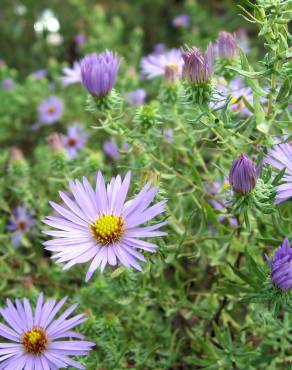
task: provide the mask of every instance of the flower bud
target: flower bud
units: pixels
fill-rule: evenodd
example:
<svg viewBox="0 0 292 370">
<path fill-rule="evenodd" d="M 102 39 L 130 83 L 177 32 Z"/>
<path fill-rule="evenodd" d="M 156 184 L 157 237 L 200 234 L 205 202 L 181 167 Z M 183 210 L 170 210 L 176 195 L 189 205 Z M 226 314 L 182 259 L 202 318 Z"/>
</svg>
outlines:
<svg viewBox="0 0 292 370">
<path fill-rule="evenodd" d="M 56 153 L 64 151 L 64 143 L 62 134 L 54 133 L 47 137 L 47 141 L 50 148 L 53 153 Z"/>
<path fill-rule="evenodd" d="M 220 32 L 217 40 L 218 52 L 220 58 L 228 58 L 226 59 L 238 57 L 239 53 L 239 48 L 237 43 L 234 37 L 231 33 L 227 32 Z"/>
<path fill-rule="evenodd" d="M 11 149 L 11 161 L 14 162 L 19 162 L 23 161 L 24 158 L 23 153 L 20 149 L 14 146 Z"/>
<path fill-rule="evenodd" d="M 229 182 L 231 186 L 234 191 L 239 193 L 246 194 L 250 192 L 255 188 L 257 181 L 257 171 L 255 166 L 253 162 L 249 158 L 246 154 L 241 154 L 238 158 L 233 161 L 231 169 L 229 176 Z"/>
</svg>

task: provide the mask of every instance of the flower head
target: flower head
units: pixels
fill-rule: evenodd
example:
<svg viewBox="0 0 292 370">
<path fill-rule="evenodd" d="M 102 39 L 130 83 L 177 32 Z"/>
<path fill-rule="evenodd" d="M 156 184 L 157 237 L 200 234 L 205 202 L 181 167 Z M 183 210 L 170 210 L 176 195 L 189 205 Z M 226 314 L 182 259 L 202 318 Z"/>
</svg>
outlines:
<svg viewBox="0 0 292 370">
<path fill-rule="evenodd" d="M 85 369 L 82 365 L 68 356 L 83 356 L 87 354 L 95 344 L 87 341 L 83 341 L 83 336 L 71 330 L 86 320 L 83 314 L 68 318 L 77 306 L 76 304 L 69 307 L 63 314 L 56 318 L 57 314 L 68 298 L 64 298 L 57 304 L 55 300 L 43 301 L 43 294 L 39 294 L 36 306 L 34 313 L 29 302 L 26 298 L 21 301 L 17 299 L 15 305 L 7 298 L 7 308 L 0 309 L 1 316 L 6 322 L 6 324 L 0 324 L 0 335 L 7 340 L 5 343 L 0 343 L 1 352 L 0 363 L 0 369 L 59 369 L 71 366 L 78 369 Z M 66 339 L 68 337 L 77 339 Z"/>
<path fill-rule="evenodd" d="M 180 14 L 173 18 L 173 19 L 172 23 L 174 27 L 181 28 L 179 27 L 185 28 L 189 26 L 190 24 L 190 18 L 188 14 Z"/>
<path fill-rule="evenodd" d="M 239 48 L 235 38 L 231 33 L 227 32 L 220 32 L 218 38 L 217 42 L 218 52 L 220 58 L 233 58 L 238 56 L 239 54 Z"/>
<path fill-rule="evenodd" d="M 65 67 L 63 70 L 64 76 L 60 77 L 61 82 L 64 87 L 71 84 L 77 83 L 81 83 L 81 66 L 80 62 L 75 61 L 73 64 L 72 68 Z"/>
<path fill-rule="evenodd" d="M 84 86 L 88 91 L 91 95 L 95 96 L 100 97 L 106 96 L 112 89 L 115 83 L 120 63 L 118 56 L 110 51 L 106 50 L 106 51 L 99 54 L 94 53 L 86 56 L 81 60 L 81 76 L 82 82 Z"/>
<path fill-rule="evenodd" d="M 70 158 L 74 158 L 83 147 L 86 144 L 88 136 L 81 125 L 76 123 L 68 127 L 67 131 L 67 135 L 65 135 L 63 139 L 65 148 Z"/>
<path fill-rule="evenodd" d="M 265 157 L 265 163 L 267 163 L 274 167 L 278 172 L 285 168 L 286 169 L 285 174 L 282 179 L 285 183 L 281 184 L 277 186 L 277 191 L 276 204 L 280 203 L 287 200 L 292 197 L 292 143 L 284 143 L 277 145 L 270 149 Z"/>
<path fill-rule="evenodd" d="M 194 47 L 185 49 L 181 51 L 184 63 L 183 68 L 183 75 L 189 82 L 194 83 L 198 83 L 198 84 L 207 82 L 211 79 L 213 71 L 214 57 L 214 46 L 210 43 L 207 48 L 205 53 L 203 55 L 198 48 Z"/>
<path fill-rule="evenodd" d="M 289 241 L 287 237 L 283 242 L 282 246 L 279 247 L 271 260 L 268 259 L 271 269 L 271 278 L 275 285 L 281 290 L 286 291 L 292 288 L 292 250 Z"/>
<path fill-rule="evenodd" d="M 3 89 L 8 90 L 12 90 L 14 87 L 14 81 L 12 79 L 8 78 L 7 78 L 3 80 L 2 85 Z"/>
<path fill-rule="evenodd" d="M 145 262 L 145 258 L 137 249 L 155 252 L 157 245 L 138 239 L 142 237 L 155 237 L 167 235 L 158 229 L 167 223 L 163 222 L 143 227 L 139 225 L 151 220 L 158 215 L 164 212 L 166 201 L 161 201 L 150 207 L 149 206 L 158 191 L 158 187 L 151 187 L 151 182 L 147 183 L 137 196 L 126 202 L 126 198 L 130 183 L 131 175 L 129 171 L 123 181 L 120 176 L 112 179 L 106 187 L 102 174 L 98 172 L 95 192 L 85 177 L 83 179 L 83 184 L 79 181 L 70 181 L 69 186 L 75 200 L 63 192 L 59 193 L 67 208 L 51 202 L 51 206 L 57 211 L 58 217 L 47 217 L 44 223 L 59 230 L 48 230 L 43 233 L 56 237 L 56 239 L 45 242 L 46 249 L 54 253 L 54 258 L 60 263 L 66 263 L 63 269 L 67 269 L 78 263 L 92 262 L 86 276 L 86 282 L 90 279 L 94 272 L 98 267 L 102 272 L 107 264 L 114 266 L 119 262 L 128 268 L 132 266 L 141 272 L 141 268 L 137 260 Z"/>
<path fill-rule="evenodd" d="M 138 89 L 133 91 L 132 91 L 127 94 L 127 99 L 130 104 L 134 106 L 138 106 L 143 105 L 146 97 L 146 91 L 143 89 Z"/>
<path fill-rule="evenodd" d="M 22 244 L 21 240 L 24 235 L 29 232 L 29 231 L 34 224 L 35 223 L 33 218 L 32 218 L 26 205 L 23 204 L 13 210 L 12 215 L 9 220 L 7 227 L 8 230 L 12 232 L 12 243 L 14 246 L 18 246 Z"/>
<path fill-rule="evenodd" d="M 43 123 L 48 125 L 53 124 L 59 120 L 62 116 L 63 115 L 64 107 L 63 101 L 59 98 L 55 96 L 51 96 L 45 100 L 38 106 L 39 122 Z"/>
<path fill-rule="evenodd" d="M 149 79 L 155 78 L 156 77 L 165 75 L 166 68 L 170 66 L 175 66 L 178 70 L 178 74 L 181 75 L 182 70 L 183 60 L 179 49 L 173 49 L 160 53 L 153 53 L 146 56 L 142 58 L 141 63 L 142 74 Z"/>
<path fill-rule="evenodd" d="M 229 182 L 233 190 L 236 192 L 244 194 L 248 193 L 255 188 L 257 180 L 257 171 L 255 166 L 253 162 L 249 158 L 246 154 L 241 154 L 238 158 L 233 161 L 229 176 Z"/>
</svg>

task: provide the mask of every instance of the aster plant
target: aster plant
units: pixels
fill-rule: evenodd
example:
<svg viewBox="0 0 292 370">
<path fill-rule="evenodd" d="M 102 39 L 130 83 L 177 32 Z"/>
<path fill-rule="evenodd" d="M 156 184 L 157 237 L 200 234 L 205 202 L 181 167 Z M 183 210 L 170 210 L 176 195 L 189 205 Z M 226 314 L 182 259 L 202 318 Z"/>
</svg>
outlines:
<svg viewBox="0 0 292 370">
<path fill-rule="evenodd" d="M 24 237 L 32 228 L 32 227 L 35 223 L 35 222 L 28 209 L 26 205 L 24 203 L 23 205 L 16 207 L 13 211 L 8 223 L 7 228 L 11 233 L 12 231 L 12 244 L 15 246 L 19 246 L 23 244 L 24 242 Z"/>
<path fill-rule="evenodd" d="M 239 52 L 239 46 L 236 39 L 235 35 L 225 31 L 219 33 L 216 46 L 217 46 L 217 50 L 219 59 L 216 65 L 216 70 L 218 74 L 224 76 L 227 80 L 231 80 L 235 76 L 235 72 L 227 67 L 240 67 Z"/>
<path fill-rule="evenodd" d="M 21 301 L 17 299 L 14 305 L 8 298 L 7 301 L 7 307 L 0 309 L 1 316 L 6 323 L 0 325 L 0 336 L 7 341 L 0 343 L 1 352 L 0 363 L 0 369 L 33 369 L 37 370 L 46 369 L 59 369 L 71 366 L 78 369 L 85 369 L 85 367 L 73 359 L 69 356 L 84 356 L 88 354 L 91 348 L 96 344 L 83 340 L 83 336 L 71 330 L 86 320 L 85 315 L 81 314 L 68 318 L 76 308 L 78 304 L 75 304 L 66 309 L 57 319 L 56 316 L 65 303 L 68 298 L 64 298 L 57 303 L 56 300 L 49 300 L 45 302 L 42 294 L 40 294 L 34 312 L 29 301 L 25 298 Z"/>
<path fill-rule="evenodd" d="M 59 193 L 66 206 L 61 206 L 53 202 L 49 203 L 57 213 L 57 217 L 49 216 L 45 219 L 44 223 L 59 230 L 48 230 L 43 232 L 56 238 L 44 243 L 47 250 L 53 252 L 53 257 L 59 263 L 65 263 L 64 269 L 68 269 L 76 264 L 91 261 L 86 277 L 86 282 L 91 278 L 96 269 L 103 271 L 107 264 L 115 267 L 119 262 L 127 268 L 133 267 L 138 270 L 142 270 L 137 260 L 145 262 L 145 257 L 136 249 L 153 252 L 157 249 L 157 245 L 139 239 L 143 237 L 159 237 L 167 234 L 159 229 L 167 223 L 165 221 L 143 227 L 139 226 L 151 220 L 165 211 L 165 201 L 161 201 L 150 207 L 151 203 L 158 191 L 158 187 L 151 187 L 151 181 L 146 184 L 136 197 L 129 201 L 125 202 L 130 184 L 131 175 L 129 171 L 123 181 L 120 176 L 112 179 L 108 185 L 105 184 L 102 174 L 98 172 L 95 192 L 85 176 L 83 180 L 83 184 L 79 181 L 69 181 L 72 199 L 64 192 Z"/>
</svg>

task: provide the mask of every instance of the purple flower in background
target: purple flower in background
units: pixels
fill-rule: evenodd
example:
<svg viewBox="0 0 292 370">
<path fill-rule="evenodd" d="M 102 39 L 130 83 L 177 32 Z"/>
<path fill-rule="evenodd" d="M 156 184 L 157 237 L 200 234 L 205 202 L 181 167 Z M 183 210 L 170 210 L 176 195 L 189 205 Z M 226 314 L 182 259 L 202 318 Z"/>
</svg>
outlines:
<svg viewBox="0 0 292 370">
<path fill-rule="evenodd" d="M 218 38 L 217 42 L 218 54 L 220 58 L 233 58 L 238 56 L 239 54 L 239 48 L 235 38 L 231 33 L 225 32 L 220 32 Z"/>
<path fill-rule="evenodd" d="M 257 180 L 257 170 L 253 162 L 249 158 L 247 154 L 241 154 L 238 158 L 233 161 L 229 176 L 229 182 L 233 190 L 236 192 L 244 194 L 248 193 L 255 188 Z"/>
<path fill-rule="evenodd" d="M 178 28 L 182 27 L 185 28 L 189 26 L 190 24 L 190 18 L 188 14 L 181 14 L 174 17 L 172 22 L 173 26 Z"/>
<path fill-rule="evenodd" d="M 63 101 L 59 98 L 55 96 L 51 96 L 45 100 L 38 106 L 39 122 L 48 125 L 53 124 L 59 120 L 62 116 L 63 115 L 64 107 Z"/>
<path fill-rule="evenodd" d="M 76 123 L 68 127 L 67 131 L 67 135 L 63 137 L 64 145 L 67 152 L 70 158 L 74 158 L 83 147 L 86 144 L 88 136 L 81 125 Z"/>
<path fill-rule="evenodd" d="M 170 51 L 166 51 L 163 53 L 153 53 L 146 56 L 141 59 L 141 70 L 143 75 L 150 79 L 160 76 L 163 76 L 168 65 L 169 66 L 176 67 L 180 76 L 182 71 L 183 60 L 179 49 L 171 49 Z"/>
<path fill-rule="evenodd" d="M 203 55 L 200 50 L 196 47 L 188 48 L 185 50 L 181 50 L 182 57 L 184 62 L 183 69 L 183 74 L 186 79 L 190 82 L 199 84 L 207 82 L 210 80 L 213 72 L 214 58 L 214 46 L 210 43 L 207 48 L 205 53 Z"/>
<path fill-rule="evenodd" d="M 65 263 L 64 269 L 67 269 L 78 263 L 92 261 L 86 276 L 86 282 L 90 279 L 97 268 L 103 271 L 107 264 L 114 266 L 119 262 L 128 268 L 132 266 L 141 272 L 141 268 L 137 261 L 146 261 L 143 255 L 137 249 L 155 252 L 157 245 L 138 239 L 145 237 L 159 237 L 167 234 L 158 230 L 168 222 L 162 222 L 143 227 L 141 225 L 153 219 L 165 211 L 165 201 L 161 201 L 151 206 L 150 205 L 158 191 L 158 187 L 151 187 L 152 181 L 148 182 L 139 193 L 131 201 L 126 201 L 128 190 L 130 185 L 131 173 L 127 173 L 123 181 L 119 175 L 111 180 L 106 186 L 102 173 L 98 172 L 95 192 L 85 176 L 83 179 L 83 184 L 79 181 L 70 181 L 69 185 L 74 198 L 73 202 L 63 191 L 59 193 L 67 208 L 63 207 L 53 202 L 49 202 L 54 209 L 58 213 L 58 217 L 47 217 L 44 223 L 59 230 L 49 230 L 43 232 L 56 238 L 44 243 L 47 249 L 54 253 L 53 257 L 60 263 Z"/>
<path fill-rule="evenodd" d="M 271 260 L 267 258 L 271 268 L 271 278 L 274 284 L 281 290 L 286 291 L 292 288 L 292 250 L 289 241 L 287 237 L 283 242 L 282 246 L 279 247 Z"/>
<path fill-rule="evenodd" d="M 3 89 L 8 90 L 12 90 L 14 87 L 14 81 L 12 79 L 8 78 L 7 78 L 3 80 L 2 85 Z"/>
<path fill-rule="evenodd" d="M 61 82 L 64 87 L 68 85 L 76 83 L 80 83 L 82 82 L 81 75 L 81 66 L 80 62 L 76 62 L 78 61 L 74 62 L 72 68 L 64 67 L 62 70 L 64 74 L 64 76 L 60 77 Z"/>
<path fill-rule="evenodd" d="M 244 28 L 240 28 L 235 32 L 235 36 L 238 46 L 242 49 L 244 53 L 248 53 L 249 52 L 250 44 L 247 32 Z"/>
<path fill-rule="evenodd" d="M 15 246 L 20 246 L 22 243 L 21 238 L 27 233 L 28 233 L 31 228 L 34 224 L 35 223 L 29 212 L 28 207 L 27 209 L 26 205 L 21 205 L 13 210 L 12 215 L 8 222 L 7 229 L 12 232 L 12 244 Z"/>
<path fill-rule="evenodd" d="M 83 33 L 79 33 L 75 36 L 74 40 L 77 45 L 83 45 L 86 41 L 86 35 Z"/>
<path fill-rule="evenodd" d="M 81 60 L 81 74 L 82 82 L 84 86 L 92 96 L 102 97 L 108 94 L 112 89 L 115 83 L 120 63 L 118 56 L 110 51 L 106 50 L 106 51 L 99 54 L 94 53 L 86 56 Z"/>
<path fill-rule="evenodd" d="M 46 69 L 41 69 L 37 70 L 32 73 L 31 72 L 31 77 L 32 77 L 37 80 L 41 80 L 45 78 L 47 76 L 48 72 Z"/>
<path fill-rule="evenodd" d="M 240 77 L 238 77 L 231 81 L 229 86 L 231 97 L 231 109 L 240 113 L 247 116 L 252 115 L 252 113 L 247 107 L 245 103 L 245 99 L 252 107 L 253 105 L 253 93 L 251 88 L 247 86 L 244 85 L 244 80 Z"/>
<path fill-rule="evenodd" d="M 1 352 L 0 363 L 0 369 L 16 369 L 20 370 L 27 369 L 43 370 L 67 368 L 68 366 L 79 369 L 85 369 L 85 367 L 68 356 L 86 356 L 95 344 L 93 342 L 83 341 L 83 336 L 71 330 L 85 321 L 86 318 L 82 313 L 71 318 L 68 318 L 76 308 L 77 304 L 70 306 L 63 314 L 56 318 L 57 314 L 65 303 L 68 297 L 63 298 L 60 302 L 56 303 L 56 300 L 49 300 L 44 302 L 43 294 L 41 293 L 38 298 L 35 310 L 33 311 L 30 302 L 25 298 L 21 301 L 17 299 L 14 305 L 8 298 L 6 308 L 0 309 L 0 313 L 6 324 L 0 324 L 0 335 L 7 340 L 5 343 L 0 343 Z M 71 338 L 77 338 L 73 341 Z"/>
<path fill-rule="evenodd" d="M 116 142 L 112 137 L 111 139 L 105 142 L 104 141 L 103 147 L 104 151 L 110 158 L 114 159 L 118 159 L 120 156 L 119 148 Z"/>
<path fill-rule="evenodd" d="M 143 89 L 138 89 L 133 91 L 132 91 L 127 94 L 127 100 L 131 105 L 135 106 L 139 106 L 144 104 L 146 96 L 146 91 Z"/>
<path fill-rule="evenodd" d="M 170 129 L 166 129 L 162 130 L 162 134 L 164 135 L 164 141 L 168 143 L 172 143 L 173 141 L 173 130 L 169 128 Z"/>
<path fill-rule="evenodd" d="M 205 184 L 207 189 L 213 197 L 210 201 L 210 202 L 216 210 L 221 211 L 225 210 L 226 208 L 227 201 L 226 200 L 226 195 L 225 193 L 223 199 L 219 199 L 219 197 L 215 197 L 222 191 L 222 187 L 224 191 L 225 183 L 225 181 L 222 185 L 221 181 L 216 181 L 212 184 L 208 183 Z M 228 220 L 229 224 L 233 227 L 237 227 L 238 225 L 237 219 L 234 217 L 229 217 Z M 219 220 L 220 222 L 224 221 L 225 217 L 224 216 L 220 216 Z"/>
<path fill-rule="evenodd" d="M 165 52 L 166 51 L 166 47 L 164 43 L 157 43 L 156 45 L 155 43 L 153 50 L 153 54 L 161 54 Z"/>
<path fill-rule="evenodd" d="M 281 184 L 277 186 L 277 195 L 275 203 L 278 204 L 287 200 L 292 197 L 292 143 L 284 143 L 277 145 L 270 149 L 265 157 L 265 163 L 267 163 L 274 167 L 278 171 L 279 171 L 285 168 L 286 169 L 285 174 L 282 179 L 285 183 Z"/>
</svg>

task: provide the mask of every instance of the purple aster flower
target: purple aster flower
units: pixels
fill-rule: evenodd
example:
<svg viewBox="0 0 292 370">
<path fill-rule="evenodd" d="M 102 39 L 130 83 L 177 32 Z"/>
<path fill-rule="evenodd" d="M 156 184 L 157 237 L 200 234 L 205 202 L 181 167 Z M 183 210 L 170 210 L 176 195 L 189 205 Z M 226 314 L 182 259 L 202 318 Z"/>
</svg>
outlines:
<svg viewBox="0 0 292 370">
<path fill-rule="evenodd" d="M 85 369 L 85 367 L 68 356 L 86 356 L 95 344 L 87 341 L 83 341 L 83 336 L 71 330 L 86 320 L 86 317 L 81 314 L 68 318 L 76 308 L 77 304 L 72 305 L 57 318 L 56 316 L 68 298 L 64 298 L 56 304 L 56 300 L 43 301 L 43 294 L 40 294 L 34 312 L 29 301 L 25 298 L 21 301 L 17 299 L 14 305 L 8 298 L 6 308 L 0 309 L 0 313 L 7 324 L 0 324 L 0 335 L 8 341 L 0 344 L 1 351 L 0 364 L 1 369 L 16 369 L 20 370 L 27 369 L 43 370 L 67 368 L 69 366 L 79 369 Z M 77 338 L 73 341 L 71 338 Z"/>
<path fill-rule="evenodd" d="M 40 69 L 35 71 L 31 74 L 31 78 L 32 77 L 37 80 L 41 80 L 45 78 L 47 76 L 48 72 L 46 69 Z"/>
<path fill-rule="evenodd" d="M 134 106 L 139 106 L 143 105 L 146 97 L 146 93 L 144 89 L 138 89 L 128 93 L 127 95 L 127 99 L 130 104 Z"/>
<path fill-rule="evenodd" d="M 247 154 L 241 154 L 238 158 L 233 161 L 229 176 L 229 182 L 233 190 L 236 192 L 245 194 L 250 192 L 251 190 L 255 188 L 257 180 L 257 170 L 253 162 L 249 158 Z"/>
<path fill-rule="evenodd" d="M 172 22 L 173 26 L 178 28 L 182 27 L 185 28 L 189 26 L 190 24 L 190 18 L 188 14 L 181 14 L 174 17 Z"/>
<path fill-rule="evenodd" d="M 83 45 L 86 41 L 86 35 L 83 33 L 79 33 L 75 36 L 74 40 L 77 45 Z"/>
<path fill-rule="evenodd" d="M 292 249 L 289 242 L 288 237 L 283 242 L 282 246 L 279 247 L 271 260 L 267 259 L 270 265 L 271 269 L 271 278 L 274 284 L 281 290 L 286 291 L 292 288 Z"/>
<path fill-rule="evenodd" d="M 63 101 L 59 98 L 55 96 L 51 96 L 45 100 L 38 106 L 39 122 L 49 125 L 53 124 L 59 120 L 62 116 L 63 115 L 64 107 Z"/>
<path fill-rule="evenodd" d="M 14 87 L 14 81 L 12 79 L 8 78 L 6 79 L 4 79 L 2 83 L 2 85 L 3 89 L 8 90 L 12 90 Z"/>
<path fill-rule="evenodd" d="M 218 38 L 217 42 L 218 54 L 220 58 L 233 58 L 238 56 L 239 54 L 239 48 L 235 38 L 231 33 L 225 32 L 220 32 Z"/>
<path fill-rule="evenodd" d="M 80 83 L 82 82 L 81 77 L 81 66 L 80 62 L 75 61 L 73 64 L 72 68 L 65 67 L 63 70 L 64 76 L 60 77 L 61 82 L 64 87 L 68 85 L 76 83 Z"/>
<path fill-rule="evenodd" d="M 122 182 L 120 175 L 112 179 L 107 186 L 100 171 L 98 172 L 95 192 L 85 176 L 83 179 L 83 184 L 79 181 L 70 181 L 69 185 L 74 198 L 74 202 L 63 192 L 59 193 L 67 208 L 63 207 L 53 202 L 50 203 L 57 213 L 59 217 L 47 217 L 44 223 L 59 230 L 52 230 L 44 231 L 45 234 L 55 237 L 55 239 L 45 242 L 46 249 L 51 251 L 58 263 L 65 263 L 64 269 L 67 269 L 78 263 L 91 262 L 86 278 L 87 282 L 98 267 L 102 272 L 107 264 L 114 266 L 119 262 L 128 268 L 132 266 L 141 272 L 141 268 L 137 261 L 146 261 L 143 255 L 137 249 L 155 252 L 158 245 L 139 239 L 145 237 L 159 237 L 167 234 L 158 229 L 168 222 L 162 222 L 143 227 L 141 225 L 151 220 L 165 211 L 165 201 L 161 201 L 151 206 L 150 205 L 158 191 L 158 187 L 151 187 L 152 181 L 148 182 L 143 188 L 138 195 L 129 201 L 125 201 L 130 183 L 131 175 L 129 171 Z"/>
<path fill-rule="evenodd" d="M 205 53 L 203 55 L 200 50 L 196 47 L 188 48 L 185 50 L 180 50 L 184 61 L 183 70 L 183 75 L 189 82 L 194 83 L 198 83 L 198 84 L 207 82 L 211 79 L 213 71 L 214 57 L 214 46 L 210 43 L 207 48 Z"/>
<path fill-rule="evenodd" d="M 171 49 L 170 51 L 166 51 L 163 53 L 153 53 L 146 56 L 141 59 L 141 66 L 142 74 L 149 79 L 155 78 L 156 77 L 165 75 L 166 68 L 169 66 L 176 67 L 180 76 L 182 71 L 183 60 L 179 49 Z"/>
<path fill-rule="evenodd" d="M 34 224 L 35 223 L 29 212 L 28 207 L 27 209 L 26 205 L 21 205 L 13 210 L 12 215 L 8 222 L 7 229 L 12 232 L 12 244 L 15 246 L 20 246 L 22 243 L 22 237 L 27 233 L 28 233 L 31 228 Z"/>
<path fill-rule="evenodd" d="M 287 200 L 292 197 L 292 143 L 284 143 L 277 145 L 270 149 L 265 157 L 265 163 L 267 163 L 274 167 L 278 171 L 279 171 L 285 168 L 286 169 L 285 174 L 282 179 L 285 183 L 281 184 L 277 186 L 277 195 L 275 203 L 278 204 Z"/>
<path fill-rule="evenodd" d="M 240 113 L 247 116 L 252 115 L 252 113 L 247 107 L 243 98 L 244 97 L 247 102 L 252 106 L 253 106 L 253 93 L 251 88 L 247 86 L 244 85 L 244 80 L 240 77 L 236 78 L 230 82 L 229 88 L 231 96 L 231 109 Z"/>
<path fill-rule="evenodd" d="M 105 142 L 104 141 L 103 147 L 104 151 L 110 158 L 114 159 L 118 159 L 120 156 L 119 148 L 116 142 L 112 137 L 111 139 Z"/>
<path fill-rule="evenodd" d="M 99 54 L 94 53 L 86 56 L 81 60 L 81 74 L 82 82 L 84 86 L 88 91 L 91 95 L 95 96 L 100 97 L 107 95 L 112 89 L 115 83 L 120 63 L 118 56 L 110 51 L 106 50 L 106 51 Z"/>
<path fill-rule="evenodd" d="M 67 135 L 63 138 L 65 148 L 70 158 L 74 158 L 83 147 L 86 144 L 88 136 L 81 125 L 76 123 L 68 127 L 67 131 Z"/>
</svg>

